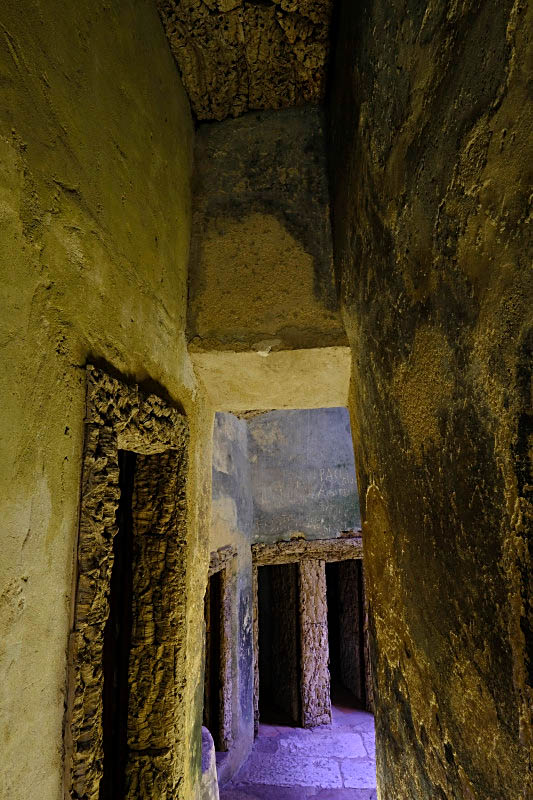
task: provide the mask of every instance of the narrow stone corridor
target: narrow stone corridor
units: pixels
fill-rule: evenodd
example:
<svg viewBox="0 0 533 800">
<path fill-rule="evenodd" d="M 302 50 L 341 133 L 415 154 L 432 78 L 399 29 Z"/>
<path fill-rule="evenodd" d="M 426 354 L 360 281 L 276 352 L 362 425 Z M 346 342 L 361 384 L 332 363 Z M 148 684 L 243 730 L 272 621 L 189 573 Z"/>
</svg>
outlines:
<svg viewBox="0 0 533 800">
<path fill-rule="evenodd" d="M 322 800 L 376 800 L 374 721 L 372 714 L 337 704 L 332 707 L 332 724 L 314 729 L 305 729 L 261 723 L 252 753 L 232 782 L 224 786 L 220 792 L 220 800 Z"/>
</svg>

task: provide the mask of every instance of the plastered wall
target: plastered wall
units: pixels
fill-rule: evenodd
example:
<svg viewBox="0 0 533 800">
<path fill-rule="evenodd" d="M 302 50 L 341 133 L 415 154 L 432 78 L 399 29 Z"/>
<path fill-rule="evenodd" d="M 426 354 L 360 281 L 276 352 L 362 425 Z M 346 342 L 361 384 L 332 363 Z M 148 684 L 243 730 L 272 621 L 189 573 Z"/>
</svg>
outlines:
<svg viewBox="0 0 533 800">
<path fill-rule="evenodd" d="M 253 664 L 252 641 L 252 567 L 250 541 L 253 517 L 253 511 L 248 454 L 248 434 L 246 421 L 227 413 L 216 413 L 213 432 L 212 500 L 210 544 L 211 551 L 230 545 L 234 547 L 237 554 L 230 569 L 231 614 L 230 643 L 232 662 L 231 703 L 233 741 L 218 769 L 221 784 L 228 779 L 243 762 L 251 748 L 253 740 Z"/>
<path fill-rule="evenodd" d="M 338 47 L 331 107 L 334 235 L 338 277 L 353 356 L 352 417 L 361 502 L 375 685 L 378 784 L 380 800 L 517 800 L 531 797 L 532 694 L 531 529 L 531 396 L 533 283 L 530 223 L 532 146 L 531 55 L 532 6 L 528 3 L 496 0 L 456 3 L 391 0 L 378 2 L 341 3 Z"/>
<path fill-rule="evenodd" d="M 188 488 L 189 529 L 187 596 L 187 679 L 184 684 L 182 769 L 184 797 L 193 797 L 193 781 L 200 764 L 199 739 L 192 727 L 200 722 L 201 614 L 208 545 L 200 508 L 209 502 L 211 418 L 197 391 L 184 344 L 186 274 L 190 228 L 190 187 L 192 127 L 189 109 L 154 6 L 149 0 L 118 0 L 114 2 L 8 1 L 2 5 L 0 46 L 0 222 L 2 286 L 0 324 L 2 419 L 0 468 L 2 516 L 0 539 L 0 798 L 19 800 L 38 794 L 42 800 L 58 800 L 62 795 L 62 743 L 67 639 L 72 611 L 72 565 L 75 551 L 83 432 L 86 361 L 95 362 L 185 407 L 192 431 Z"/>
<path fill-rule="evenodd" d="M 296 533 L 304 534 L 308 539 L 336 537 L 344 530 L 352 530 L 360 526 L 359 506 L 349 414 L 345 407 L 280 411 L 275 411 L 257 416 L 249 421 L 249 449 L 251 482 L 254 507 L 253 540 L 259 542 L 278 541 Z"/>
</svg>

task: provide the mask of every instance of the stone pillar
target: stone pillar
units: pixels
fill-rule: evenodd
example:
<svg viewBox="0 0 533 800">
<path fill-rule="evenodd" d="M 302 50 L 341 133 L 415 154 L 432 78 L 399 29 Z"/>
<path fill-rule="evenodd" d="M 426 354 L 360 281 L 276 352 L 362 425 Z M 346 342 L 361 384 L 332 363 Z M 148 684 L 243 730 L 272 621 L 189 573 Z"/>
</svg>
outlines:
<svg viewBox="0 0 533 800">
<path fill-rule="evenodd" d="M 302 724 L 304 728 L 331 723 L 331 715 L 328 633 L 325 561 L 307 559 L 299 563 L 299 602 L 301 657 L 301 690 Z"/>
</svg>

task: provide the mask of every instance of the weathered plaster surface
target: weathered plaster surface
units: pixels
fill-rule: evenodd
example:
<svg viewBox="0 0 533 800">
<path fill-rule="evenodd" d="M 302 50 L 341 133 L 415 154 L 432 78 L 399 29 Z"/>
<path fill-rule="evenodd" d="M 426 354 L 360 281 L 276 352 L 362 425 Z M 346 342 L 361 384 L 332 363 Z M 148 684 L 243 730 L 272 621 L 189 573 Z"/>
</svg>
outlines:
<svg viewBox="0 0 533 800">
<path fill-rule="evenodd" d="M 463 798 L 515 800 L 532 796 L 531 749 L 532 678 L 531 535 L 531 386 L 533 311 L 531 224 L 532 105 L 531 100 L 531 5 L 517 0 L 450 3 L 389 0 L 383 4 L 342 2 L 332 107 L 334 241 L 346 323 L 353 352 L 352 414 L 363 520 L 375 686 L 379 796 L 388 800 Z"/>
<path fill-rule="evenodd" d="M 194 797 L 192 782 L 200 766 L 200 705 L 194 691 L 200 682 L 202 601 L 208 550 L 207 523 L 200 508 L 208 501 L 210 417 L 202 411 L 185 345 L 184 329 L 190 210 L 191 121 L 187 103 L 154 6 L 147 0 L 22 3 L 9 0 L 2 4 L 0 152 L 0 209 L 2 292 L 0 321 L 2 436 L 0 465 L 2 521 L 0 572 L 0 731 L 1 745 L 0 797 L 18 800 L 38 794 L 42 800 L 59 800 L 63 775 L 62 748 L 68 636 L 72 603 L 72 565 L 75 554 L 85 410 L 85 362 L 107 362 L 131 381 L 184 405 L 191 427 L 191 447 L 188 480 L 188 540 L 185 596 L 187 675 L 182 697 L 184 706 L 182 764 L 185 797 Z"/>
<path fill-rule="evenodd" d="M 256 352 L 215 351 L 202 353 L 192 351 L 191 358 L 195 372 L 205 389 L 211 403 L 217 410 L 238 412 L 256 409 L 295 409 L 346 406 L 348 402 L 351 362 L 350 347 L 320 347 L 272 352 L 267 351 L 270 345 L 262 343 L 263 350 Z"/>
<path fill-rule="evenodd" d="M 326 80 L 326 64 L 329 51 L 329 26 L 333 0 L 219 0 L 158 0 L 158 5 L 170 44 L 180 70 L 195 113 L 199 119 L 222 119 L 230 115 L 236 116 L 250 109 L 280 108 L 307 103 L 320 103 L 323 98 Z"/>
<path fill-rule="evenodd" d="M 316 538 L 321 539 L 338 536 L 342 531 L 353 530 L 360 527 L 359 508 L 349 414 L 346 408 L 324 408 L 307 410 L 275 411 L 255 417 L 248 422 L 249 434 L 249 453 L 254 509 L 253 541 L 273 542 L 297 532 L 304 534 L 309 539 Z"/>
<path fill-rule="evenodd" d="M 232 741 L 228 743 L 229 750 L 219 760 L 218 770 L 221 783 L 227 780 L 248 755 L 253 741 L 253 707 L 252 598 L 251 594 L 252 570 L 249 544 L 253 513 L 250 486 L 246 423 L 231 414 L 217 413 L 214 422 L 213 439 L 212 502 L 210 538 L 210 547 L 212 554 L 232 551 L 235 555 L 226 571 L 231 583 L 227 590 L 231 593 L 231 617 L 229 621 L 227 637 L 231 643 L 231 707 L 225 707 L 226 715 L 232 719 L 225 722 L 231 725 Z"/>
<path fill-rule="evenodd" d="M 323 113 L 315 107 L 247 115 L 241 119 L 199 126 L 195 144 L 195 183 L 187 335 L 194 350 L 262 351 L 345 345 L 346 339 L 339 313 L 334 282 Z"/>
</svg>

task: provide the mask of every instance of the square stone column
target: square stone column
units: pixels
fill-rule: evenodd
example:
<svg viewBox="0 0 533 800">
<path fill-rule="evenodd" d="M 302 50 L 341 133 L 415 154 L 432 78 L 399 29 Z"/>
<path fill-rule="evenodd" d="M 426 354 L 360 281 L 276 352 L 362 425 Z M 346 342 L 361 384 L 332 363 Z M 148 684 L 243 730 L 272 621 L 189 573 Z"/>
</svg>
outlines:
<svg viewBox="0 0 533 800">
<path fill-rule="evenodd" d="M 301 660 L 301 689 L 302 723 L 303 727 L 310 727 L 331 723 L 331 713 L 329 658 L 325 561 L 316 559 L 303 559 L 299 565 L 299 605 Z"/>
</svg>

